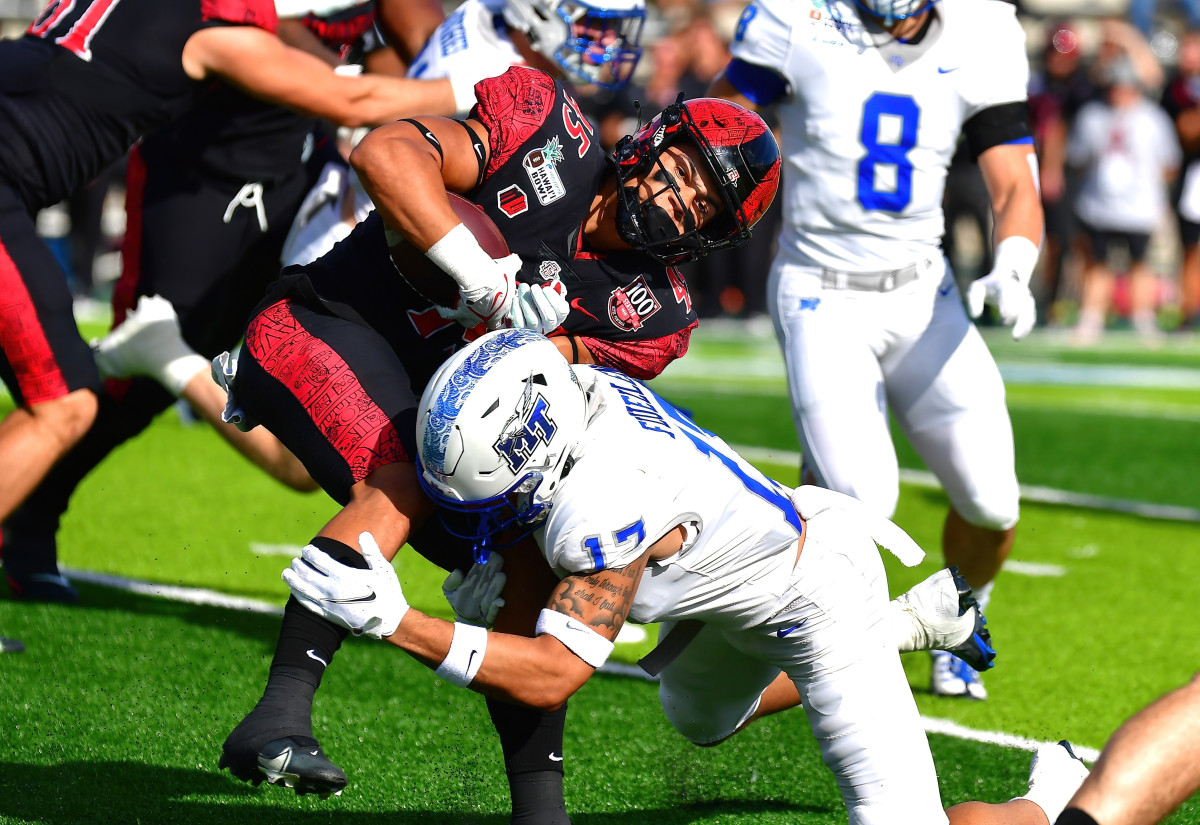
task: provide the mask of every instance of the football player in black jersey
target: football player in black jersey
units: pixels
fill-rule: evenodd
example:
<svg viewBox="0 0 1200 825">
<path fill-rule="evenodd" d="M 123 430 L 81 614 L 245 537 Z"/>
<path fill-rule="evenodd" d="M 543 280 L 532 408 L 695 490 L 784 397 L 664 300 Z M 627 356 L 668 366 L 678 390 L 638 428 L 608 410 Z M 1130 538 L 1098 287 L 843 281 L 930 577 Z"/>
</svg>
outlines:
<svg viewBox="0 0 1200 825">
<path fill-rule="evenodd" d="M 772 200 L 778 184 L 779 150 L 761 118 L 725 101 L 703 99 L 670 106 L 607 156 L 571 96 L 547 74 L 520 66 L 475 86 L 479 103 L 467 121 L 426 118 L 399 122 L 371 132 L 350 158 L 378 210 L 325 256 L 308 266 L 288 268 L 249 321 L 230 404 L 244 422 L 262 422 L 304 462 L 311 475 L 344 507 L 315 537 L 312 543 L 347 564 L 361 564 L 356 535 L 369 527 L 390 559 L 405 542 L 447 570 L 470 566 L 471 547 L 444 532 L 418 483 L 413 459 L 416 404 L 421 390 L 447 354 L 490 327 L 525 326 L 547 333 L 570 361 L 611 365 L 635 377 L 651 378 L 684 352 L 696 320 L 686 286 L 673 264 L 742 243 Z M 263 699 L 225 741 L 221 763 L 242 779 L 286 784 L 304 792 L 336 792 L 347 780 L 312 737 L 311 703 L 324 671 L 346 633 L 290 600 L 288 604 Z M 566 708 L 547 715 L 491 701 L 513 793 L 513 822 L 566 823 L 561 782 L 562 726 Z M 392 246 L 412 244 L 445 271 L 458 294 L 455 307 L 439 307 L 413 289 L 393 264 Z M 513 596 L 496 626 L 528 635 L 554 575 L 543 563 L 524 581 L 510 581 L 508 592 L 533 594 L 528 604 Z M 512 255 L 497 261 L 487 255 L 455 214 L 445 192 L 462 192 L 498 225 Z"/>
<path fill-rule="evenodd" d="M 52 0 L 21 38 L 0 40 L 0 237 L 0 290 L 6 302 L 0 317 L 0 373 L 19 406 L 0 423 L 0 519 L 5 519 L 63 454 L 85 433 L 96 417 L 101 382 L 89 348 L 76 331 L 66 279 L 46 244 L 38 238 L 32 215 L 88 182 L 145 134 L 190 110 L 212 90 L 214 81 L 225 80 L 261 98 L 348 125 L 387 123 L 409 108 L 422 87 L 398 78 L 340 76 L 316 57 L 286 46 L 274 35 L 277 19 L 272 0 L 94 0 L 71 3 Z M 59 597 L 70 592 L 56 570 L 21 568 L 29 557 L 12 546 L 4 552 L 6 573 L 18 595 Z"/>
</svg>

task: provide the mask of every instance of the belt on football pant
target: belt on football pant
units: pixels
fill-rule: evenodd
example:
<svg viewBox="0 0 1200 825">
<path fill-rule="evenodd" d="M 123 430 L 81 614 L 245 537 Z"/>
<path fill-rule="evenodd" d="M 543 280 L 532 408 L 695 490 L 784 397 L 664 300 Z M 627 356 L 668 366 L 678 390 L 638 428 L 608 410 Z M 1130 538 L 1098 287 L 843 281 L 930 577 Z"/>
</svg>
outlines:
<svg viewBox="0 0 1200 825">
<path fill-rule="evenodd" d="M 677 622 L 653 650 L 637 661 L 639 665 L 650 677 L 656 677 L 677 657 L 705 626 L 702 621 L 694 619 L 685 619 Z"/>
<path fill-rule="evenodd" d="M 916 280 L 929 262 L 923 261 L 899 269 L 870 272 L 847 272 L 824 268 L 819 269 L 822 288 L 878 292 L 892 291 Z"/>
</svg>

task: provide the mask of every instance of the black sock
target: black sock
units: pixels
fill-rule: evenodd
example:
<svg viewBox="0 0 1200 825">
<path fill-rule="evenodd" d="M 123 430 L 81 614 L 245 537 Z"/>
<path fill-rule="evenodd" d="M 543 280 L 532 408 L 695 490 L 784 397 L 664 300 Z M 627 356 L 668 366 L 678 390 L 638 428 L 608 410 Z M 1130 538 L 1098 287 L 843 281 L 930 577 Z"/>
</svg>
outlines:
<svg viewBox="0 0 1200 825">
<path fill-rule="evenodd" d="M 345 629 L 313 613 L 292 597 L 287 602 L 263 700 L 267 704 L 282 710 L 304 711 L 306 717 L 311 715 L 311 704 L 325 670 L 349 632 Z M 338 561 L 348 566 L 365 569 L 367 564 L 361 555 L 348 545 L 326 537 L 315 537 L 311 543 Z"/>
<path fill-rule="evenodd" d="M 501 743 L 512 803 L 512 825 L 569 825 L 563 794 L 563 736 L 567 705 L 549 714 L 488 698 L 487 706 Z"/>
<path fill-rule="evenodd" d="M 1087 813 L 1077 808 L 1067 807 L 1060 815 L 1056 821 L 1055 825 L 1098 825 L 1095 819 Z"/>
</svg>

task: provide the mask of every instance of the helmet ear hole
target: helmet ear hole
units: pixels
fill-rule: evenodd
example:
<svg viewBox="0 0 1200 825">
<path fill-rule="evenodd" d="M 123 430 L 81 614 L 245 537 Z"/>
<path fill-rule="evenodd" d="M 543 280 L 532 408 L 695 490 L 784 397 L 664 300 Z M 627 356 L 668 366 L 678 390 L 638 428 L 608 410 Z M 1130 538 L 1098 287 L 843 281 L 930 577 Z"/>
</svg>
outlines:
<svg viewBox="0 0 1200 825">
<path fill-rule="evenodd" d="M 469 516 L 464 527 L 461 517 L 445 523 L 450 531 L 485 545 L 498 535 L 515 530 L 529 532 L 547 515 L 559 479 L 586 427 L 586 398 L 572 369 L 552 342 L 534 331 L 512 329 L 488 333 L 454 355 L 427 385 L 418 408 L 417 435 L 420 484 L 440 508 Z M 452 433 L 461 436 L 461 445 L 452 444 Z"/>
</svg>

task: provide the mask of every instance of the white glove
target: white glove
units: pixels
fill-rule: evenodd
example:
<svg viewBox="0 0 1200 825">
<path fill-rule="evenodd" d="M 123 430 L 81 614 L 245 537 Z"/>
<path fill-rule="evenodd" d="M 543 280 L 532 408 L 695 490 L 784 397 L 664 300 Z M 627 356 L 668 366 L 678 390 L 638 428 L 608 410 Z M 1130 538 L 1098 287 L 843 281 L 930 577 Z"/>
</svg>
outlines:
<svg viewBox="0 0 1200 825">
<path fill-rule="evenodd" d="M 490 553 L 486 564 L 474 563 L 465 576 L 461 570 L 452 571 L 442 585 L 443 593 L 455 612 L 456 621 L 489 628 L 494 622 L 499 609 L 505 605 L 505 600 L 499 597 L 508 577 L 502 572 L 503 558 L 499 553 Z"/>
<path fill-rule="evenodd" d="M 518 284 L 516 298 L 513 303 L 508 326 L 535 330 L 545 335 L 558 328 L 569 314 L 570 308 L 565 296 L 566 290 L 561 281 L 557 278 L 539 285 Z"/>
<path fill-rule="evenodd" d="M 96 363 L 102 375 L 113 378 L 144 376 L 156 380 L 177 397 L 196 374 L 208 371 L 209 361 L 197 354 L 183 339 L 177 315 L 170 301 L 159 296 L 141 296 L 135 308 L 127 313 L 124 321 L 103 338 L 92 343 Z"/>
<path fill-rule="evenodd" d="M 860 500 L 851 496 L 813 485 L 804 485 L 792 491 L 791 500 L 800 516 L 806 520 L 811 519 L 830 508 L 848 513 L 856 524 L 869 535 L 875 543 L 887 549 L 908 568 L 914 566 L 923 560 L 925 553 L 907 533 L 888 519 L 871 510 Z"/>
<path fill-rule="evenodd" d="M 495 265 L 489 272 L 486 267 L 481 267 L 480 278 L 473 286 L 460 288 L 459 298 L 454 307 L 449 308 L 437 307 L 441 317 L 458 322 L 469 329 L 483 323 L 489 331 L 510 326 L 512 309 L 517 293 L 516 275 L 522 264 L 520 257 L 516 253 L 493 261 Z"/>
<path fill-rule="evenodd" d="M 1038 258 L 1038 247 L 1022 236 L 1010 236 L 997 243 L 994 268 L 986 276 L 971 283 L 968 288 L 966 297 L 969 315 L 973 318 L 979 318 L 985 303 L 995 307 L 1003 324 L 1012 327 L 1012 337 L 1016 340 L 1023 338 L 1031 331 L 1036 321 L 1036 304 L 1028 285 Z"/>
<path fill-rule="evenodd" d="M 359 537 L 360 547 L 369 569 L 357 569 L 340 563 L 313 545 L 308 545 L 282 576 L 299 602 L 313 612 L 348 629 L 356 635 L 366 634 L 381 639 L 394 634 L 409 607 L 394 569 L 384 557 L 371 533 L 363 532 Z"/>
</svg>

